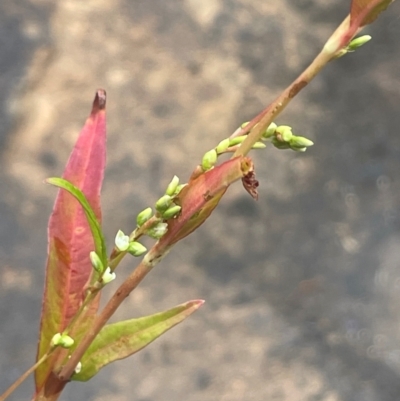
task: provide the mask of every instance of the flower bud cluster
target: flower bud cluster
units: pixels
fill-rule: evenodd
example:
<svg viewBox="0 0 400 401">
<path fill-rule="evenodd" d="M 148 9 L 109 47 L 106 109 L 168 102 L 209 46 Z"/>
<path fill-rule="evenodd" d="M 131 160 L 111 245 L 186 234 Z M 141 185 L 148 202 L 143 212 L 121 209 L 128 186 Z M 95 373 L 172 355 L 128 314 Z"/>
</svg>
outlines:
<svg viewBox="0 0 400 401">
<path fill-rule="evenodd" d="M 314 144 L 312 141 L 307 138 L 300 136 L 295 136 L 292 132 L 292 127 L 284 125 L 280 126 L 276 126 L 273 122 L 266 131 L 262 138 L 269 139 L 274 146 L 279 149 L 291 149 L 295 151 L 304 152 L 306 151 L 306 149 Z"/>
<path fill-rule="evenodd" d="M 51 342 L 51 346 L 53 347 L 60 346 L 67 349 L 72 347 L 74 343 L 74 341 L 71 337 L 64 333 L 57 333 L 52 337 Z"/>
<path fill-rule="evenodd" d="M 116 275 L 113 271 L 112 273 L 110 267 L 105 267 L 100 257 L 95 251 L 91 251 L 89 255 L 92 266 L 97 273 L 98 273 L 100 278 L 99 282 L 103 284 L 106 284 L 112 281 L 116 278 Z M 120 231 L 119 231 L 116 238 L 115 242 L 118 249 L 117 242 L 123 243 L 121 242 L 125 240 L 121 238 L 121 235 L 120 233 L 124 234 Z"/>
<path fill-rule="evenodd" d="M 176 197 L 185 185 L 179 184 L 179 178 L 175 175 L 168 185 L 164 195 L 156 201 L 155 208 L 157 212 L 163 220 L 167 220 L 175 217 L 179 214 L 181 210 L 181 206 L 177 205 L 174 201 Z M 152 235 L 148 234 L 156 238 L 160 238 L 159 237 L 164 230 L 164 227 L 161 222 L 158 226 L 154 227 L 154 230 L 150 230 Z"/>
<path fill-rule="evenodd" d="M 205 153 L 202 159 L 200 167 L 203 172 L 210 170 L 214 167 L 217 162 L 218 157 L 222 154 L 235 151 L 239 145 L 241 145 L 245 139 L 246 139 L 247 135 L 243 135 L 239 136 L 233 136 L 229 138 L 224 139 L 213 149 Z M 267 146 L 262 142 L 260 141 L 255 143 L 252 147 L 252 149 L 263 149 Z M 241 128 L 245 127 L 248 123 L 248 122 L 241 124 Z"/>
<path fill-rule="evenodd" d="M 168 185 L 164 194 L 156 202 L 154 207 L 155 211 L 150 207 L 146 208 L 138 214 L 136 220 L 137 224 L 137 228 L 134 233 L 140 233 L 139 236 L 145 234 L 155 239 L 159 239 L 167 232 L 168 224 L 164 222 L 169 219 L 174 218 L 181 212 L 181 206 L 177 205 L 174 201 L 179 193 L 186 184 L 181 184 L 178 177 L 174 176 Z M 137 256 L 139 256 L 147 250 L 142 245 L 135 241 L 131 241 L 126 251 Z M 120 250 L 126 247 L 127 238 L 121 238 L 120 240 L 123 247 L 119 246 Z"/>
<path fill-rule="evenodd" d="M 120 230 L 119 229 L 115 238 L 115 245 L 117 249 L 121 252 L 127 252 L 134 256 L 140 256 L 146 252 L 147 250 L 143 245 L 136 241 L 131 241 L 128 235 L 126 235 Z"/>
<path fill-rule="evenodd" d="M 290 149 L 303 152 L 309 147 L 313 145 L 312 141 L 304 137 L 298 136 L 293 135 L 291 127 L 286 125 L 278 126 L 273 121 L 267 129 L 263 132 L 261 140 L 265 142 L 270 141 L 276 148 L 281 149 Z M 238 145 L 242 143 L 246 137 L 246 135 L 232 138 L 230 142 L 230 146 Z M 253 145 L 253 149 L 257 149 L 264 148 L 266 145 L 262 142 L 257 142 Z M 247 121 L 240 126 L 243 128 L 249 123 Z"/>
</svg>

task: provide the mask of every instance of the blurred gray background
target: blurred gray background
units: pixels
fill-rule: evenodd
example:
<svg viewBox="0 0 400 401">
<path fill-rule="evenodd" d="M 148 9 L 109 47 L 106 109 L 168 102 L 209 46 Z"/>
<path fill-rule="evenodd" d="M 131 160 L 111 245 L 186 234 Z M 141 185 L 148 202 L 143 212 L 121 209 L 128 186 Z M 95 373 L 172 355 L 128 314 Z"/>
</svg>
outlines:
<svg viewBox="0 0 400 401">
<path fill-rule="evenodd" d="M 277 122 L 294 126 L 294 132 L 311 137 L 317 144 L 303 155 L 271 148 L 254 154 L 261 197 L 256 204 L 239 185 L 232 188 L 210 220 L 176 248 L 125 303 L 114 320 L 135 317 L 165 309 L 190 299 L 202 298 L 207 301 L 202 309 L 137 355 L 105 369 L 89 383 L 68 384 L 61 400 L 170 401 L 306 400 L 311 401 L 394 401 L 400 397 L 400 3 L 396 2 L 367 31 L 374 40 L 360 50 L 332 63 L 293 102 Z M 130 0 L 1 0 L 0 5 L 0 309 L 0 391 L 4 389 L 34 362 L 46 252 L 46 226 L 56 191 L 42 183 L 45 177 L 59 175 L 89 110 L 96 88 L 103 87 L 108 91 L 108 164 L 102 199 L 105 230 L 110 243 L 118 229 L 132 230 L 137 212 L 155 202 L 175 173 L 185 181 L 202 155 L 268 104 L 313 59 L 331 32 L 347 14 L 350 1 L 318 0 Z M 31 377 L 10 399 L 28 400 L 33 391 Z M 134 266 L 132 259 L 122 265 L 115 287 Z"/>
</svg>

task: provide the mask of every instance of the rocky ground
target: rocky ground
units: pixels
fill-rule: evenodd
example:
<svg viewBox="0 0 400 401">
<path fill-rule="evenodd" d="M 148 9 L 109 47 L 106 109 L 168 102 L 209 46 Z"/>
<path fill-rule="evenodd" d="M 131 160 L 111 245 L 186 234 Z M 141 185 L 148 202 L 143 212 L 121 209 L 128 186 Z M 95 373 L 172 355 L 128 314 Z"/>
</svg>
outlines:
<svg viewBox="0 0 400 401">
<path fill-rule="evenodd" d="M 233 187 L 211 219 L 198 231 L 181 243 L 128 300 L 115 319 L 129 318 L 165 309 L 189 299 L 204 298 L 207 302 L 200 311 L 139 354 L 105 369 L 90 382 L 69 384 L 61 400 L 166 401 L 258 401 L 262 400 L 395 401 L 400 393 L 400 135 L 400 3 L 395 3 L 369 30 L 374 40 L 357 52 L 332 63 L 290 106 L 278 120 L 313 139 L 317 144 L 304 155 L 270 148 L 254 155 L 260 187 L 260 199 L 256 204 L 239 186 Z M 134 226 L 135 214 L 158 198 L 174 173 L 185 180 L 202 154 L 259 111 L 305 67 L 346 14 L 349 2 L 302 0 L 270 1 L 248 0 L 74 0 L 3 0 L 0 4 L 0 224 L 0 389 L 4 389 L 34 361 L 41 303 L 46 247 L 46 224 L 56 192 L 42 183 L 44 178 L 60 174 L 97 88 L 102 87 L 108 91 L 108 166 L 103 193 L 104 228 L 110 242 L 118 229 L 128 231 Z M 29 379 L 10 400 L 28 400 L 32 392 L 33 382 Z M 134 267 L 130 260 L 121 267 L 120 279 Z"/>
</svg>

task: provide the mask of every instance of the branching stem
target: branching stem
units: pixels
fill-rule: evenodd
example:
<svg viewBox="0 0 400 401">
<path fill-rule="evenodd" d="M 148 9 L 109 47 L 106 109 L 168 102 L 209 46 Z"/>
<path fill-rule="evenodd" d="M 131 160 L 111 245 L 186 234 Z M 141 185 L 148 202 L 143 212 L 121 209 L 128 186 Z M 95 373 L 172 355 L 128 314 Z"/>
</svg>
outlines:
<svg viewBox="0 0 400 401">
<path fill-rule="evenodd" d="M 58 378 L 62 381 L 67 381 L 73 373 L 76 366 L 79 362 L 85 352 L 100 331 L 128 295 L 133 291 L 152 269 L 161 259 L 159 258 L 151 258 L 155 261 L 149 261 L 148 255 L 151 255 L 157 244 L 156 244 L 131 274 L 117 290 L 108 302 L 100 314 L 95 320 L 87 333 L 72 354 L 70 358 L 58 374 Z"/>
<path fill-rule="evenodd" d="M 352 32 L 350 36 L 349 23 L 350 19 L 349 15 L 340 25 L 332 35 L 321 51 L 312 62 L 299 76 L 295 81 L 291 84 L 267 107 L 244 127 L 239 131 L 232 135 L 239 136 L 248 133 L 247 137 L 236 151 L 232 157 L 236 157 L 242 155 L 247 155 L 255 143 L 261 139 L 263 133 L 274 119 L 282 112 L 289 103 L 327 64 L 330 61 L 334 58 L 339 50 L 342 49 L 357 31 Z"/>
</svg>

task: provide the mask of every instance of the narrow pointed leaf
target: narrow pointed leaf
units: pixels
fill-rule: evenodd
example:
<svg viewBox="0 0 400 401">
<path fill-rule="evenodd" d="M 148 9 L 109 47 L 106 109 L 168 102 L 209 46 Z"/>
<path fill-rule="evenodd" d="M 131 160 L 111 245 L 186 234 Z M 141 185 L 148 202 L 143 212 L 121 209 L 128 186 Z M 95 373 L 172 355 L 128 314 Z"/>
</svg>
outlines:
<svg viewBox="0 0 400 401">
<path fill-rule="evenodd" d="M 88 349 L 81 360 L 82 367 L 80 372 L 72 376 L 72 380 L 81 381 L 86 381 L 96 375 L 100 369 L 114 361 L 125 358 L 137 352 L 149 344 L 174 326 L 181 322 L 203 305 L 204 301 L 200 300 L 194 300 L 178 306 L 167 311 L 144 317 L 120 322 L 108 325 L 104 327 Z"/>
<path fill-rule="evenodd" d="M 355 26 L 359 28 L 372 23 L 378 16 L 382 12 L 395 0 L 352 0 L 351 7 L 350 16 L 351 26 Z"/>
<path fill-rule="evenodd" d="M 170 246 L 191 233 L 197 228 L 207 219 L 218 204 L 223 195 L 232 183 L 253 173 L 253 163 L 250 158 L 242 156 L 231 159 L 191 180 L 182 190 L 174 202 L 178 204 L 182 207 L 180 215 L 174 219 L 168 220 L 168 231 L 161 239 L 158 246 L 161 248 Z"/>
<path fill-rule="evenodd" d="M 89 257 L 90 251 L 94 250 L 94 243 L 91 231 L 84 212 L 80 204 L 69 192 L 59 190 L 48 226 L 48 254 L 37 357 L 39 359 L 47 352 L 53 335 L 63 331 L 80 306 L 84 295 L 84 286 L 89 281 L 92 269 Z M 98 222 L 101 222 L 100 191 L 104 175 L 105 163 L 106 119 L 105 114 L 106 96 L 104 90 L 99 90 L 96 95 L 90 115 L 81 132 L 70 156 L 63 174 L 63 178 L 81 190 L 91 206 Z M 35 371 L 36 392 L 39 392 L 45 383 L 58 357 L 57 351 Z M 85 323 L 80 325 L 80 329 L 73 334 L 76 341 L 89 326 L 97 310 L 99 299 L 98 297 L 89 306 L 80 320 Z"/>
<path fill-rule="evenodd" d="M 107 265 L 107 254 L 104 236 L 99 222 L 95 213 L 82 191 L 78 188 L 63 178 L 53 177 L 46 179 L 46 182 L 52 185 L 56 186 L 65 190 L 75 197 L 82 207 L 85 213 L 92 235 L 94 242 L 96 254 L 100 256 L 103 265 Z"/>
</svg>

